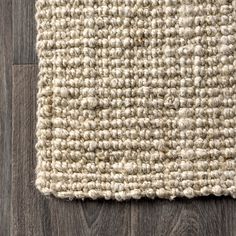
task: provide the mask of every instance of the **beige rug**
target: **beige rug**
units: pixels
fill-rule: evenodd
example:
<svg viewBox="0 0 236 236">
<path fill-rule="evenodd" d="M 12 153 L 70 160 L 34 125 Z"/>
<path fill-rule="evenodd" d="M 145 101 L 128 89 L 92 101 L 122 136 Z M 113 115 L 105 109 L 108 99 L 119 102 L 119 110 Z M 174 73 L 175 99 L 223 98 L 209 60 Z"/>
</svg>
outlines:
<svg viewBox="0 0 236 236">
<path fill-rule="evenodd" d="M 150 197 L 172 198 L 185 196 L 189 198 L 211 194 L 236 196 L 236 59 L 236 25 L 235 2 L 225 0 L 49 0 L 36 0 L 38 29 L 37 44 L 40 70 L 38 88 L 37 159 L 38 157 L 36 186 L 44 195 L 52 194 L 61 198 L 99 198 L 123 200 L 131 198 Z"/>
</svg>

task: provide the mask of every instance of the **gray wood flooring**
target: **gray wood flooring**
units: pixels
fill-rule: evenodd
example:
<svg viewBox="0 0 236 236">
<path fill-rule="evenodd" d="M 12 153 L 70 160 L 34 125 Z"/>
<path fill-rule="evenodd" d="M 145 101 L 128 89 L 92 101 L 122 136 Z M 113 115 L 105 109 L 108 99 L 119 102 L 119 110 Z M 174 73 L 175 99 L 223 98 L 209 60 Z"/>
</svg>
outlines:
<svg viewBox="0 0 236 236">
<path fill-rule="evenodd" d="M 35 51 L 36 28 L 34 19 L 35 9 L 35 0 L 0 0 L 0 236 L 44 236 L 48 235 L 73 236 L 77 235 L 81 236 L 100 235 L 119 236 L 134 235 L 147 236 L 151 235 L 164 236 L 231 236 L 236 235 L 236 201 L 228 197 L 214 197 L 196 198 L 192 200 L 180 199 L 172 201 L 158 199 L 154 200 L 145 199 L 122 202 L 100 200 L 96 201 L 62 200 L 42 196 L 34 187 L 34 172 L 36 161 L 34 145 L 35 145 L 35 131 L 36 111 L 37 57 Z"/>
</svg>

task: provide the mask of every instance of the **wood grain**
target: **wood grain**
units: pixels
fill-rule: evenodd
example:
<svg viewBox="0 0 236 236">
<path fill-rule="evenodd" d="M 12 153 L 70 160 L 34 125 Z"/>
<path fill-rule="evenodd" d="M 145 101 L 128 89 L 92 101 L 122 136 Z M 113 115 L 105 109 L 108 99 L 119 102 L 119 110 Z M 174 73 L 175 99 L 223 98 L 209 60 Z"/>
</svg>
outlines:
<svg viewBox="0 0 236 236">
<path fill-rule="evenodd" d="M 191 204 L 191 202 L 187 200 L 173 200 L 175 201 L 163 200 L 158 199 L 153 201 L 143 200 L 139 202 L 132 203 L 132 215 L 135 220 L 133 235 L 174 235 L 197 235 L 198 225 L 198 215 L 195 210 L 195 206 Z"/>
<path fill-rule="evenodd" d="M 13 19 L 13 47 L 14 51 L 13 64 L 34 64 L 38 61 L 35 48 L 36 36 L 36 32 L 35 9 L 35 0 L 13 0 L 13 12 L 14 10 Z"/>
<path fill-rule="evenodd" d="M 101 235 L 105 236 L 114 235 L 129 235 L 130 225 L 130 204 L 126 202 L 127 203 L 121 203 L 113 201 L 109 201 L 101 200 L 95 201 L 89 200 L 83 201 L 75 200 L 71 202 L 69 201 L 54 200 L 51 205 L 52 212 L 54 212 L 52 219 L 52 225 L 57 226 L 52 228 L 52 235 L 79 235 L 83 236 L 92 235 Z"/>
<path fill-rule="evenodd" d="M 49 210 L 47 206 L 47 200 L 44 198 L 40 198 L 34 187 L 34 167 L 36 162 L 35 155 L 35 127 L 36 95 L 37 69 L 33 66 L 14 66 L 13 75 L 13 153 L 13 161 L 12 166 L 13 170 L 12 181 L 12 210 L 13 208 L 12 217 L 12 235 L 45 235 L 50 224 L 48 217 Z"/>
<path fill-rule="evenodd" d="M 236 205 L 235 200 L 229 197 L 220 197 L 210 196 L 208 197 L 201 197 L 189 200 L 184 198 L 171 201 L 158 199 L 152 201 L 145 199 L 137 202 L 133 201 L 131 205 L 131 222 L 135 222 L 132 225 L 132 235 L 161 235 L 165 236 L 167 235 L 174 236 L 178 235 L 189 236 L 224 236 L 229 235 L 233 236 L 236 235 L 236 213 L 235 209 Z"/>
<path fill-rule="evenodd" d="M 11 109 L 11 105 L 12 71 L 11 69 L 12 65 L 12 27 L 11 29 L 12 21 L 12 6 L 10 0 L 0 0 L 0 235 L 10 235 L 10 211 L 11 189 Z"/>
</svg>

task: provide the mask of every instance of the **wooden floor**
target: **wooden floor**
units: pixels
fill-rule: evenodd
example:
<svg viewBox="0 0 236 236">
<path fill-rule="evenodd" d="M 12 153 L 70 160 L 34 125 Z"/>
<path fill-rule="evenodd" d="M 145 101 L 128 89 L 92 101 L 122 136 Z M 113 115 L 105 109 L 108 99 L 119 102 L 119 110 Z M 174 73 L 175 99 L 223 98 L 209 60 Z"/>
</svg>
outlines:
<svg viewBox="0 0 236 236">
<path fill-rule="evenodd" d="M 158 199 L 154 200 L 143 199 L 124 202 L 108 201 L 101 200 L 97 201 L 70 201 L 44 197 L 34 188 L 34 171 L 36 162 L 35 151 L 36 90 L 37 78 L 37 58 L 35 52 L 35 44 L 36 30 L 34 16 L 35 12 L 34 5 L 34 0 L 0 0 L 0 122 L 0 236 L 12 235 L 27 236 L 36 236 L 53 235 L 67 236 L 100 235 L 104 236 L 135 235 L 147 236 L 152 235 L 195 236 L 229 236 L 236 235 L 236 200 L 226 197 L 214 197 L 196 198 L 192 200 L 180 199 L 172 201 Z"/>
</svg>

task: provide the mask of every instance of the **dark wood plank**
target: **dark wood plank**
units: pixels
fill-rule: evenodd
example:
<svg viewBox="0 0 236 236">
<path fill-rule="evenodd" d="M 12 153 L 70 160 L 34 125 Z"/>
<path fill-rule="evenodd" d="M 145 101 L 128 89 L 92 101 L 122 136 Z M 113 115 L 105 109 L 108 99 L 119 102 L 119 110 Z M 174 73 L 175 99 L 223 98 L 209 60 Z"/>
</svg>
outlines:
<svg viewBox="0 0 236 236">
<path fill-rule="evenodd" d="M 229 197 L 228 198 L 222 197 L 211 197 L 201 197 L 190 200 L 186 199 L 177 199 L 173 201 L 156 199 L 152 201 L 146 199 L 136 202 L 132 202 L 131 209 L 131 217 L 132 235 L 153 235 L 164 236 L 168 235 L 173 236 L 177 235 L 190 236 L 207 236 L 211 235 L 218 236 L 236 236 L 236 204 L 235 200 Z"/>
<path fill-rule="evenodd" d="M 198 209 L 198 213 L 200 221 L 199 228 L 199 235 L 208 236 L 208 235 L 225 236 L 236 236 L 236 201 L 230 197 L 219 197 L 211 196 L 204 198 L 195 198 L 192 202 L 196 207 Z"/>
<path fill-rule="evenodd" d="M 193 235 L 197 235 L 198 228 L 198 224 L 199 218 L 197 213 L 196 215 L 195 207 L 190 201 L 182 200 L 177 200 L 173 201 L 157 199 L 155 200 L 140 199 L 142 200 L 136 202 L 132 202 L 131 209 L 132 207 L 132 214 L 131 216 L 133 220 L 131 224 L 133 231 L 133 236 L 140 235 L 156 235 L 160 236 L 173 235 L 184 235 L 188 236 Z"/>
<path fill-rule="evenodd" d="M 52 235 L 58 235 L 62 236 L 66 235 L 97 236 L 97 235 L 108 236 L 113 235 L 126 236 L 130 235 L 130 202 L 123 202 L 123 203 L 115 201 L 98 200 L 94 201 L 90 200 L 81 201 L 77 200 L 73 200 L 72 202 L 68 200 L 54 200 L 51 204 L 51 211 L 53 214 L 51 221 L 52 225 L 54 226 L 52 230 Z"/>
<path fill-rule="evenodd" d="M 13 215 L 12 225 L 13 225 L 12 235 L 41 235 L 62 235 L 60 236 L 69 235 L 109 235 L 113 232 L 117 235 L 129 235 L 130 225 L 130 202 L 118 203 L 120 202 L 102 200 L 94 201 L 89 200 L 83 201 L 73 200 L 73 201 L 57 199 L 53 197 L 47 198 L 42 195 L 34 187 L 36 158 L 35 153 L 36 94 L 37 72 L 36 66 L 14 66 L 13 75 L 13 168 L 12 189 L 13 195 L 12 199 Z"/>
<path fill-rule="evenodd" d="M 13 64 L 32 64 L 37 63 L 37 57 L 35 48 L 36 36 L 36 32 L 35 9 L 35 0 L 13 0 L 13 32 L 14 38 L 13 43 L 14 53 Z"/>
<path fill-rule="evenodd" d="M 236 200 L 229 197 L 230 198 L 223 198 L 221 202 L 222 215 L 224 232 L 225 232 L 225 235 L 230 236 L 236 236 Z"/>
<path fill-rule="evenodd" d="M 35 154 L 35 136 L 36 100 L 37 67 L 33 66 L 14 66 L 13 69 L 13 144 L 12 181 L 12 207 L 13 211 L 12 226 L 13 226 L 12 235 L 48 235 L 46 233 L 50 228 L 50 212 L 47 201 L 36 192 L 34 188 L 34 178 Z"/>
<path fill-rule="evenodd" d="M 10 209 L 11 187 L 11 98 L 12 76 L 11 66 L 12 60 L 12 31 L 11 27 L 12 23 L 12 10 L 11 0 L 0 1 L 0 235 L 10 235 Z"/>
</svg>

